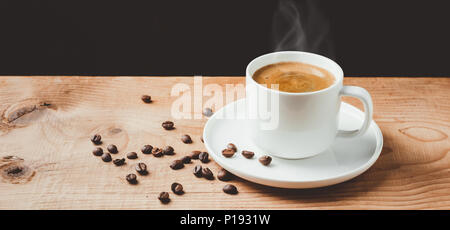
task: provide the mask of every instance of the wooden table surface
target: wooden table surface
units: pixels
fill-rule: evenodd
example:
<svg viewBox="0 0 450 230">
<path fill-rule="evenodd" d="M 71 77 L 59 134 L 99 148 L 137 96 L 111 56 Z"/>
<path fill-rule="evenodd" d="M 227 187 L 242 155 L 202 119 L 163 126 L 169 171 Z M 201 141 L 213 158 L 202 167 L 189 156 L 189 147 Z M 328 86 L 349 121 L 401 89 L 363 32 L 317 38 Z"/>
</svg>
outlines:
<svg viewBox="0 0 450 230">
<path fill-rule="evenodd" d="M 0 209 L 450 209 L 450 203 L 450 82 L 450 78 L 345 78 L 345 84 L 364 87 L 372 94 L 374 105 L 374 119 L 380 127 L 384 136 L 384 146 L 381 156 L 369 170 L 352 180 L 331 187 L 299 190 L 272 188 L 237 179 L 231 182 L 239 188 L 239 194 L 234 196 L 221 192 L 225 182 L 217 180 L 209 181 L 192 176 L 192 169 L 198 162 L 176 171 L 170 169 L 168 164 L 193 150 L 206 150 L 199 139 L 206 119 L 171 119 L 171 105 L 178 97 L 171 97 L 171 88 L 178 82 L 193 87 L 193 77 L 0 77 L 0 111 L 2 118 L 0 125 Z M 127 152 L 134 151 L 139 153 L 139 160 L 128 160 L 126 165 L 117 167 L 110 163 L 105 163 L 91 153 L 94 146 L 88 139 L 95 133 L 102 134 L 104 147 L 108 144 L 116 144 L 120 152 L 113 158 L 124 157 Z M 158 146 L 173 145 L 177 155 L 158 158 L 138 152 L 143 144 Z M 150 175 L 139 176 L 139 185 L 129 185 L 124 179 L 126 174 L 134 171 L 134 165 L 138 162 L 148 163 Z M 172 201 L 164 206 L 156 198 L 161 191 L 170 191 L 170 184 L 175 181 L 183 184 L 186 193 L 180 197 L 170 192 Z M 202 84 L 244 84 L 244 77 L 205 77 Z M 177 129 L 170 131 L 163 130 L 160 123 L 166 120 L 174 120 Z M 194 143 L 188 145 L 180 142 L 180 136 L 186 133 L 192 136 Z M 155 102 L 145 105 L 139 97 L 144 94 L 150 94 Z M 219 167 L 214 161 L 206 164 L 216 174 Z M 361 107 L 355 99 L 344 100 Z M 11 170 L 18 166 L 22 171 Z"/>
</svg>

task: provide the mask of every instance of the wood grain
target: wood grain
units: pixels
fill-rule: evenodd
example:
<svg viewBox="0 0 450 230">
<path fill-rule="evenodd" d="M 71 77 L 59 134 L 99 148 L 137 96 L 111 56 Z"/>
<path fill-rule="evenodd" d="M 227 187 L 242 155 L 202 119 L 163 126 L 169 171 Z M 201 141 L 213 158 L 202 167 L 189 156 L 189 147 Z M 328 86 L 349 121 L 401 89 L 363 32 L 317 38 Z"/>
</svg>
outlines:
<svg viewBox="0 0 450 230">
<path fill-rule="evenodd" d="M 206 119 L 175 120 L 176 130 L 166 131 L 161 128 L 161 122 L 172 119 L 170 109 L 172 103 L 177 97 L 170 97 L 171 87 L 177 83 L 193 84 L 193 77 L 0 77 L 0 184 L 0 209 L 450 209 L 450 203 L 450 92 L 450 78 L 346 78 L 344 84 L 362 86 L 371 93 L 374 103 L 374 118 L 383 132 L 385 144 L 380 158 L 367 172 L 348 182 L 325 188 L 300 190 L 271 188 L 238 179 L 232 182 L 238 187 L 240 193 L 235 196 L 225 194 L 221 190 L 225 183 L 217 180 L 211 181 L 195 178 L 190 171 L 197 162 L 177 171 L 169 169 L 169 163 L 194 150 L 205 150 L 199 139 Z M 113 158 L 124 157 L 127 152 L 138 151 L 144 143 L 156 146 L 173 145 L 177 155 L 157 158 L 139 153 L 139 160 L 128 160 L 125 166 L 117 167 L 110 163 L 105 163 L 91 153 L 94 147 L 88 138 L 97 132 L 103 136 L 103 147 L 111 143 L 116 144 L 120 152 Z M 139 177 L 139 184 L 134 186 L 128 184 L 124 179 L 138 161 L 148 163 L 150 175 Z M 160 191 L 170 191 L 170 184 L 176 181 L 182 183 L 186 192 L 182 197 L 171 193 L 172 202 L 163 206 L 156 198 Z M 204 77 L 203 84 L 244 84 L 243 77 Z M 181 142 L 179 137 L 186 133 L 192 136 L 194 143 L 188 145 Z M 155 102 L 146 105 L 140 100 L 141 94 L 150 94 Z M 220 166 L 211 161 L 208 165 L 216 174 Z M 354 99 L 344 99 L 349 102 L 361 106 Z M 18 167 L 22 170 L 14 171 Z"/>
</svg>

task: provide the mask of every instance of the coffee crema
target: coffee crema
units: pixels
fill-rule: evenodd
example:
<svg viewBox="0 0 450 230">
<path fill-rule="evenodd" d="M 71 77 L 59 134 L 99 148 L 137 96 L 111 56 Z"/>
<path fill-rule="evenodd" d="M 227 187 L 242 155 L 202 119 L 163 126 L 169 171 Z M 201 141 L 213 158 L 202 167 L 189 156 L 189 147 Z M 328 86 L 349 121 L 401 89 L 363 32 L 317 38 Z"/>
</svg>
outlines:
<svg viewBox="0 0 450 230">
<path fill-rule="evenodd" d="M 272 88 L 273 83 L 277 85 L 279 91 L 295 93 L 310 92 L 318 91 L 327 88 L 333 84 L 336 78 L 328 71 L 320 67 L 300 62 L 280 62 L 273 64 L 267 65 L 257 70 L 253 75 L 253 79 L 258 83 L 267 87 Z"/>
</svg>

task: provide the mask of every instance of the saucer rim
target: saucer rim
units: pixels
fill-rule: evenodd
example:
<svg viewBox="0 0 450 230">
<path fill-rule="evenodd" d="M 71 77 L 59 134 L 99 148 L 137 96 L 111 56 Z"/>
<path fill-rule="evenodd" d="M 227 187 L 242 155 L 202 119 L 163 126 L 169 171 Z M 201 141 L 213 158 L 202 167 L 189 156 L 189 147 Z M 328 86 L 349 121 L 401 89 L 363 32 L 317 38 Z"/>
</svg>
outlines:
<svg viewBox="0 0 450 230">
<path fill-rule="evenodd" d="M 371 158 L 363 164 L 357 168 L 340 174 L 335 176 L 317 180 L 314 179 L 310 180 L 297 180 L 275 179 L 268 179 L 268 178 L 251 175 L 241 171 L 236 170 L 226 162 L 222 161 L 221 156 L 213 151 L 209 144 L 207 132 L 208 128 L 215 119 L 217 114 L 221 113 L 229 107 L 246 100 L 245 98 L 242 98 L 226 105 L 213 114 L 208 120 L 204 126 L 203 133 L 203 138 L 205 147 L 218 165 L 234 174 L 238 175 L 237 176 L 255 183 L 273 187 L 286 188 L 312 188 L 329 186 L 343 182 L 354 178 L 368 170 L 376 161 L 381 154 L 383 143 L 383 136 L 381 130 L 373 119 L 370 125 L 374 130 L 376 141 L 376 147 L 372 154 Z M 344 107 L 349 108 L 352 114 L 355 114 L 359 117 L 363 117 L 365 113 L 354 106 L 345 102 L 341 102 L 340 110 Z M 279 158 L 285 160 L 291 160 L 289 159 Z M 300 159 L 291 159 L 294 160 L 302 160 Z M 317 154 L 311 157 L 319 155 Z M 306 184 L 310 183 L 310 185 Z"/>
</svg>

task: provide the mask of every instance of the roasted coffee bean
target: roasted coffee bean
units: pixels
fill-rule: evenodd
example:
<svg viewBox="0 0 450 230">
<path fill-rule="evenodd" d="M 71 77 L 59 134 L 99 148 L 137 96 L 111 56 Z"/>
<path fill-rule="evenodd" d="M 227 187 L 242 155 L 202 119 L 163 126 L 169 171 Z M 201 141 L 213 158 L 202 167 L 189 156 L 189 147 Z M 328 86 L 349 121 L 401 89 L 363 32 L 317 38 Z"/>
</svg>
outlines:
<svg viewBox="0 0 450 230">
<path fill-rule="evenodd" d="M 162 149 L 158 148 L 154 147 L 156 148 L 153 148 L 152 152 L 153 156 L 158 157 L 159 157 L 163 156 L 163 152 Z"/>
<path fill-rule="evenodd" d="M 105 151 L 101 157 L 101 159 L 105 162 L 110 162 L 112 159 L 111 155 L 109 154 L 111 153 L 106 153 Z"/>
<path fill-rule="evenodd" d="M 138 157 L 137 153 L 135 152 L 130 152 L 127 154 L 127 158 L 130 159 L 137 159 Z"/>
<path fill-rule="evenodd" d="M 163 154 L 166 155 L 174 155 L 174 151 L 173 147 L 169 146 L 165 146 L 162 150 Z"/>
<path fill-rule="evenodd" d="M 192 158 L 190 159 L 199 159 L 199 155 L 201 154 L 201 151 L 192 151 L 189 156 Z"/>
<path fill-rule="evenodd" d="M 209 108 L 207 107 L 203 109 L 203 114 L 204 116 L 209 117 L 213 115 L 213 112 L 211 108 Z"/>
<path fill-rule="evenodd" d="M 233 149 L 226 149 L 222 150 L 222 155 L 225 157 L 229 158 L 233 156 L 235 152 Z"/>
<path fill-rule="evenodd" d="M 185 156 L 180 160 L 185 164 L 187 164 L 191 162 L 191 157 L 189 156 Z"/>
<path fill-rule="evenodd" d="M 202 136 L 200 139 L 203 144 L 204 142 L 204 140 Z"/>
<path fill-rule="evenodd" d="M 161 192 L 158 197 L 159 200 L 164 204 L 166 204 L 170 202 L 169 193 L 165 192 Z"/>
<path fill-rule="evenodd" d="M 172 170 L 177 170 L 183 168 L 184 166 L 183 162 L 180 160 L 175 160 L 170 164 L 170 168 L 174 169 Z"/>
<path fill-rule="evenodd" d="M 263 156 L 259 158 L 259 162 L 264 165 L 266 166 L 270 164 L 272 160 L 272 159 L 271 157 L 266 155 L 267 156 Z"/>
<path fill-rule="evenodd" d="M 118 150 L 116 146 L 112 144 L 111 144 L 107 146 L 107 150 L 111 153 L 113 154 L 118 153 Z"/>
<path fill-rule="evenodd" d="M 101 138 L 102 137 L 98 134 L 95 134 L 95 135 L 91 137 L 91 142 L 95 144 L 96 145 L 100 145 L 102 143 Z"/>
<path fill-rule="evenodd" d="M 153 146 L 149 145 L 145 145 L 141 148 L 141 152 L 144 154 L 150 154 L 152 152 Z"/>
<path fill-rule="evenodd" d="M 120 166 L 124 164 L 125 164 L 125 158 L 120 158 L 122 159 L 114 159 L 113 162 L 116 166 Z"/>
<path fill-rule="evenodd" d="M 227 149 L 230 149 L 234 151 L 235 153 L 237 150 L 236 146 L 232 143 L 230 143 L 227 145 Z"/>
<path fill-rule="evenodd" d="M 147 103 L 151 103 L 152 102 L 151 97 L 152 96 L 147 95 L 143 95 L 141 98 L 143 102 Z"/>
<path fill-rule="evenodd" d="M 126 177 L 127 182 L 128 180 L 128 183 L 133 184 L 137 184 L 137 176 L 135 174 L 131 173 L 132 174 L 128 174 Z"/>
<path fill-rule="evenodd" d="M 227 171 L 228 170 L 223 169 L 219 170 L 219 171 L 217 175 L 217 178 L 222 181 L 228 181 L 232 179 L 232 174 Z"/>
<path fill-rule="evenodd" d="M 182 136 L 181 139 L 183 143 L 187 144 L 192 143 L 192 140 L 190 136 L 186 134 Z"/>
<path fill-rule="evenodd" d="M 200 165 L 196 165 L 193 170 L 193 174 L 197 177 L 202 177 L 202 166 Z"/>
<path fill-rule="evenodd" d="M 147 165 L 144 163 L 138 163 L 135 167 L 135 169 L 138 173 L 142 175 L 146 175 L 148 173 L 147 169 Z"/>
<path fill-rule="evenodd" d="M 209 161 L 209 154 L 207 152 L 203 152 L 199 154 L 199 158 L 201 162 L 206 163 L 210 162 Z"/>
<path fill-rule="evenodd" d="M 174 123 L 171 121 L 166 121 L 162 123 L 162 127 L 167 130 L 171 130 L 174 129 Z"/>
<path fill-rule="evenodd" d="M 207 179 L 209 180 L 213 180 L 214 178 L 214 176 L 212 172 L 209 168 L 203 168 L 202 171 L 202 176 Z"/>
<path fill-rule="evenodd" d="M 238 192 L 237 188 L 234 185 L 228 184 L 223 187 L 223 191 L 228 194 L 237 194 Z"/>
<path fill-rule="evenodd" d="M 101 156 L 103 153 L 103 149 L 99 147 L 95 148 L 92 152 L 95 156 Z"/>
<path fill-rule="evenodd" d="M 253 158 L 254 154 L 255 153 L 250 151 L 244 150 L 240 153 L 246 158 L 249 159 Z"/>
<path fill-rule="evenodd" d="M 175 184 L 174 182 L 171 186 L 171 190 L 174 191 L 172 192 L 178 195 L 180 195 L 184 193 L 183 188 L 184 187 L 180 184 L 175 182 Z"/>
</svg>

